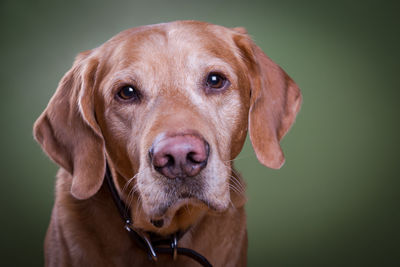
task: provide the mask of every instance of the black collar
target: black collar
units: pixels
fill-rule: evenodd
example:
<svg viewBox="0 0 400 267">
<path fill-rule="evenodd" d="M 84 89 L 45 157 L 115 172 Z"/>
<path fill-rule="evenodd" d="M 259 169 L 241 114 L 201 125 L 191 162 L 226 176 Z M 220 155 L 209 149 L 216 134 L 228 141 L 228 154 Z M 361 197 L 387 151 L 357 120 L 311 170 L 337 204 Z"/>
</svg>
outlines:
<svg viewBox="0 0 400 267">
<path fill-rule="evenodd" d="M 183 235 L 182 231 L 167 237 L 160 237 L 150 233 L 145 232 L 139 229 L 134 228 L 129 209 L 120 197 L 114 183 L 108 163 L 106 163 L 106 170 L 105 177 L 113 199 L 125 224 L 124 227 L 132 238 L 134 239 L 137 245 L 148 253 L 150 259 L 156 262 L 158 258 L 157 254 L 170 254 L 175 261 L 178 255 L 185 255 L 195 260 L 203 266 L 212 267 L 212 266 L 204 256 L 191 249 L 187 248 L 178 247 L 178 241 Z"/>
</svg>

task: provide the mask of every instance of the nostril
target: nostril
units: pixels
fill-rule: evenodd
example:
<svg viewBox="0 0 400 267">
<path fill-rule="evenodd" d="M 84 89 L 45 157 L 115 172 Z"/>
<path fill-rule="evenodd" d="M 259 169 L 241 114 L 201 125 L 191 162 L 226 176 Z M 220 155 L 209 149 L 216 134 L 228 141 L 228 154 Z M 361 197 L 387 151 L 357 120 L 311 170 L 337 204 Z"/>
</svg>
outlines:
<svg viewBox="0 0 400 267">
<path fill-rule="evenodd" d="M 175 165 L 175 160 L 173 156 L 169 154 L 165 155 L 165 157 L 167 161 L 165 165 L 163 166 L 167 166 L 170 167 Z"/>
<path fill-rule="evenodd" d="M 187 152 L 186 158 L 187 162 L 197 164 L 203 164 L 207 162 L 209 155 L 209 144 L 205 141 L 203 145 L 198 147 L 197 146 L 197 150 L 191 151 L 188 154 Z"/>
<path fill-rule="evenodd" d="M 197 164 L 203 163 L 207 161 L 207 156 L 205 154 L 193 152 L 189 152 L 186 158 L 186 159 L 188 163 Z"/>
<path fill-rule="evenodd" d="M 196 153 L 194 152 L 189 152 L 186 157 L 186 160 L 192 163 L 201 163 L 197 160 L 199 159 L 196 159 Z"/>
<path fill-rule="evenodd" d="M 175 164 L 175 160 L 173 156 L 169 154 L 159 155 L 161 154 L 156 154 L 152 159 L 152 164 L 157 168 L 171 167 L 172 166 Z"/>
</svg>

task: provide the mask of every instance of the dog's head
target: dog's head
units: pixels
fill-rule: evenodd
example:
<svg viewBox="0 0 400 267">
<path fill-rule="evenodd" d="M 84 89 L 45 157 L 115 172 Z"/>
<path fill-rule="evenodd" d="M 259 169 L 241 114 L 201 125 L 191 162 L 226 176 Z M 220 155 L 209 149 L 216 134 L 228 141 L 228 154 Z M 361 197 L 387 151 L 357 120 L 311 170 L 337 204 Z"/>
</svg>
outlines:
<svg viewBox="0 0 400 267">
<path fill-rule="evenodd" d="M 102 185 L 107 159 L 111 166 L 122 197 L 132 208 L 134 220 L 138 227 L 149 228 L 149 220 L 161 219 L 166 221 L 165 228 L 172 231 L 191 223 L 206 210 L 225 211 L 232 202 L 231 189 L 238 187 L 232 172 L 232 161 L 239 153 L 243 145 L 248 129 L 253 147 L 260 162 L 270 168 L 280 168 L 285 160 L 279 142 L 292 124 L 300 107 L 301 97 L 299 89 L 289 76 L 257 47 L 242 28 L 232 29 L 200 22 L 184 21 L 136 28 L 122 32 L 98 48 L 79 54 L 71 70 L 62 79 L 56 92 L 46 109 L 35 124 L 34 135 L 49 157 L 72 175 L 71 194 L 78 199 L 86 199 L 94 195 Z"/>
</svg>

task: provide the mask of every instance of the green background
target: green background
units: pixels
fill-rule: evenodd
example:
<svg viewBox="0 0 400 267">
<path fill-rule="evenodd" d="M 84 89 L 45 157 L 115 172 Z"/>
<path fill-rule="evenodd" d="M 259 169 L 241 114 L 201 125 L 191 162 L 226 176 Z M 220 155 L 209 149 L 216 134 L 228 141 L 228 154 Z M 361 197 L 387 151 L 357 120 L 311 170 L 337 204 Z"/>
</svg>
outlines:
<svg viewBox="0 0 400 267">
<path fill-rule="evenodd" d="M 1 266 L 43 266 L 42 245 L 53 201 L 54 177 L 57 167 L 47 159 L 32 137 L 32 125 L 46 105 L 63 74 L 69 69 L 76 54 L 99 45 L 120 31 L 130 27 L 182 19 L 196 19 L 230 27 L 244 26 L 262 49 L 289 73 L 302 89 L 304 100 L 301 111 L 294 126 L 282 143 L 287 163 L 278 171 L 265 168 L 258 163 L 248 141 L 236 164 L 248 183 L 248 191 L 249 266 L 400 266 L 399 193 L 400 185 L 397 167 L 399 144 L 398 110 L 399 32 L 398 5 L 387 1 L 223 1 L 69 1 L 0 1 L 1 41 L 0 139 L 1 149 L 1 224 Z"/>
</svg>

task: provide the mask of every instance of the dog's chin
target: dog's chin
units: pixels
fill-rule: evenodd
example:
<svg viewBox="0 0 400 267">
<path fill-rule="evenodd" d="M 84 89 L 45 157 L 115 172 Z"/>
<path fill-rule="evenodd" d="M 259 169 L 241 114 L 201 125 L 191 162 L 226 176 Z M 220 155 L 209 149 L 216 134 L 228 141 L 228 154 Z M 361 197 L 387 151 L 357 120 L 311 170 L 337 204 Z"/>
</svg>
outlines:
<svg viewBox="0 0 400 267">
<path fill-rule="evenodd" d="M 184 198 L 180 198 L 173 202 L 163 205 L 157 209 L 158 210 L 151 215 L 150 214 L 151 222 L 162 222 L 161 225 L 154 225 L 161 230 L 165 230 L 170 228 L 176 231 L 180 228 L 180 230 L 188 227 L 196 221 L 201 214 L 205 212 L 208 208 L 207 204 L 203 201 L 196 198 L 190 197 L 186 197 Z"/>
<path fill-rule="evenodd" d="M 201 219 L 208 212 L 217 213 L 224 211 L 227 208 L 216 205 L 204 200 L 191 196 L 184 196 L 184 195 L 172 202 L 161 205 L 157 208 L 147 212 L 151 227 L 150 231 L 156 232 L 160 234 L 165 235 L 180 231 L 183 231 L 189 228 Z"/>
</svg>

